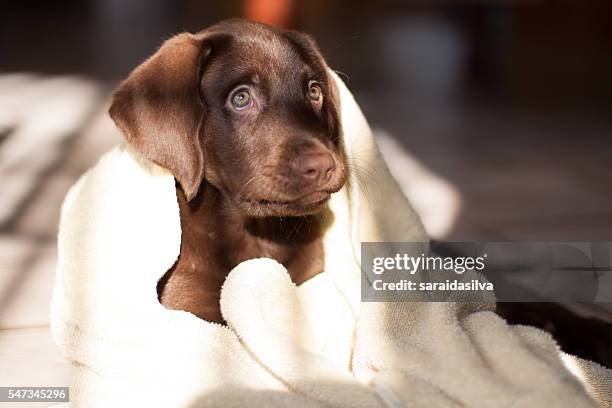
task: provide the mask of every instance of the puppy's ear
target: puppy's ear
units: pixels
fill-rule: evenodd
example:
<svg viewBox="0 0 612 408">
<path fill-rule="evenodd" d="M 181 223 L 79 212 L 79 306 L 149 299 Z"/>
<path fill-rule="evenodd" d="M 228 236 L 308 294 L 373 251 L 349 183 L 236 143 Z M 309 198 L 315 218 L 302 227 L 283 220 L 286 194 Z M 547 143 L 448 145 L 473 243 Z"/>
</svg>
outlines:
<svg viewBox="0 0 612 408">
<path fill-rule="evenodd" d="M 330 131 L 335 137 L 334 142 L 338 145 L 342 145 L 343 141 L 341 136 L 342 130 L 342 124 L 340 118 L 341 107 L 340 102 L 340 93 L 336 81 L 337 75 L 333 74 L 332 70 L 328 67 L 326 72 L 327 76 L 327 80 L 328 98 L 326 99 L 327 105 L 327 120 Z M 337 80 L 342 80 L 338 78 Z"/>
<path fill-rule="evenodd" d="M 205 114 L 205 107 L 200 95 L 200 74 L 204 61 L 212 51 L 212 44 L 203 34 L 182 33 L 164 42 L 158 51 L 133 71 L 114 93 L 109 113 L 115 123 L 129 143 L 146 158 L 170 170 L 183 189 L 189 200 L 196 195 L 204 174 L 204 155 L 200 138 L 201 129 Z"/>
</svg>

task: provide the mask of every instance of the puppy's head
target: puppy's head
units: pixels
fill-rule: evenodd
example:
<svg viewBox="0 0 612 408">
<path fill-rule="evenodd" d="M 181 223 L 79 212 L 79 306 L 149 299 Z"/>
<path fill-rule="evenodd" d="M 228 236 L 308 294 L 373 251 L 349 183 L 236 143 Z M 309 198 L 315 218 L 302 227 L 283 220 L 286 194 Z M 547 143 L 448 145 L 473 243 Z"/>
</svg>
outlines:
<svg viewBox="0 0 612 408">
<path fill-rule="evenodd" d="M 338 191 L 345 183 L 347 175 L 345 159 L 340 136 L 339 109 L 336 89 L 325 62 L 313 41 L 306 35 L 239 20 L 227 20 L 195 34 L 184 33 L 167 40 L 155 54 L 133 71 L 114 94 L 110 115 L 131 145 L 147 158 L 170 170 L 179 182 L 188 199 L 194 198 L 204 179 L 215 187 L 248 216 L 291 216 L 311 214 L 322 210 L 331 193 Z"/>
</svg>

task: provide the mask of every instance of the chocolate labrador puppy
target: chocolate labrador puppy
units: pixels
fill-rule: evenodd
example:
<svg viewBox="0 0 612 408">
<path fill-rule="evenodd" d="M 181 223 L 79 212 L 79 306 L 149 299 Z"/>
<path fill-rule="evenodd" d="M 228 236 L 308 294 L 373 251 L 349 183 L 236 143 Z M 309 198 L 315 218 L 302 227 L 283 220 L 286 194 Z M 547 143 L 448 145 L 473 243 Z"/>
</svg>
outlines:
<svg viewBox="0 0 612 408">
<path fill-rule="evenodd" d="M 346 160 L 341 141 L 337 92 L 327 66 L 313 40 L 304 34 L 240 20 L 227 20 L 194 34 L 184 33 L 167 40 L 156 53 L 133 71 L 114 93 L 110 115 L 129 143 L 146 158 L 170 170 L 176 179 L 182 232 L 180 254 L 176 263 L 158 283 L 160 302 L 168 308 L 188 311 L 207 321 L 222 322 L 219 303 L 221 285 L 231 269 L 244 260 L 260 257 L 270 257 L 282 263 L 288 270 L 294 282 L 299 284 L 322 271 L 324 257 L 321 239 L 327 200 L 345 184 L 347 177 Z"/>
</svg>

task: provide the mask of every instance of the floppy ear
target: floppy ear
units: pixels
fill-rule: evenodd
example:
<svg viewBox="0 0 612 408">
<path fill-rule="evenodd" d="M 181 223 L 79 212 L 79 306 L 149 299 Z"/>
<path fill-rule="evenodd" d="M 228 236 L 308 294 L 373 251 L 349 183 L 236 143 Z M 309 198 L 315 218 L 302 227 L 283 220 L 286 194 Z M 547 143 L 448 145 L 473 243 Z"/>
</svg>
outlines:
<svg viewBox="0 0 612 408">
<path fill-rule="evenodd" d="M 129 143 L 146 158 L 168 169 L 179 182 L 189 200 L 196 195 L 203 178 L 204 162 L 200 133 L 205 111 L 204 103 L 200 97 L 199 85 L 201 64 L 211 51 L 211 44 L 202 36 L 182 33 L 164 42 L 158 51 L 133 71 L 114 93 L 109 113 L 115 123 Z"/>
<path fill-rule="evenodd" d="M 341 79 L 336 79 L 336 76 L 331 68 L 327 68 L 326 75 L 327 73 L 327 80 L 329 95 L 327 99 L 328 106 L 327 109 L 327 115 L 328 125 L 332 134 L 334 134 L 336 138 L 335 142 L 336 144 L 344 147 L 344 142 L 341 136 L 343 131 L 342 128 L 341 118 L 340 93 L 336 81 Z"/>
</svg>

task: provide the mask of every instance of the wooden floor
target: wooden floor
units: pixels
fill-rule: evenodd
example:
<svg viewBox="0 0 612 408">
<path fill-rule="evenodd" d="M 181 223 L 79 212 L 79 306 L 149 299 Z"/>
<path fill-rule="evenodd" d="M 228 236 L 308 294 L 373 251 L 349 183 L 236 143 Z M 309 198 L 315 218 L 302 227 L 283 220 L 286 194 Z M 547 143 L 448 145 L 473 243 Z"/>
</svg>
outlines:
<svg viewBox="0 0 612 408">
<path fill-rule="evenodd" d="M 357 95 L 388 153 L 402 186 L 414 201 L 432 235 L 438 239 L 468 240 L 612 240 L 612 174 L 609 170 L 612 157 L 612 127 L 610 123 L 596 118 L 568 118 L 564 123 L 552 118 L 502 114 L 482 108 L 403 106 L 406 112 L 388 102 L 394 100 L 393 94 L 366 93 Z M 5 75 L 0 79 L 0 386 L 60 386 L 68 384 L 70 369 L 51 339 L 49 328 L 49 308 L 56 258 L 56 235 L 60 204 L 69 186 L 108 149 L 120 141 L 106 113 L 109 86 L 77 77 L 39 77 L 23 74 Z M 599 316 L 609 318 L 611 313 L 602 308 Z"/>
<path fill-rule="evenodd" d="M 80 174 L 96 162 L 101 154 L 119 141 L 112 131 L 112 126 L 105 113 L 108 94 L 106 87 L 92 81 L 76 77 L 40 77 L 24 74 L 0 75 L 0 204 L 0 386 L 65 386 L 69 384 L 70 366 L 63 358 L 52 339 L 49 328 L 49 310 L 56 260 L 56 237 L 60 204 L 67 190 Z M 33 407 L 50 405 L 47 403 L 0 403 L 0 406 Z"/>
</svg>

